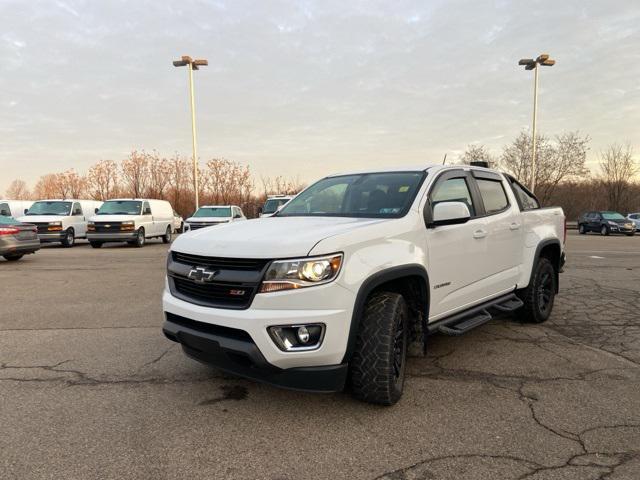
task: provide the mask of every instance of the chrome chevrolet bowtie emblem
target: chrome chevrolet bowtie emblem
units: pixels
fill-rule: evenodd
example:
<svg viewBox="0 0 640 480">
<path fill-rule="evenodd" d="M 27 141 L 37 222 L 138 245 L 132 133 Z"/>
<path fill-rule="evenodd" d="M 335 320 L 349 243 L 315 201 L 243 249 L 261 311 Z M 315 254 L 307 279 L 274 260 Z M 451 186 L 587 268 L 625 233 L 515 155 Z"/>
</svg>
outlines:
<svg viewBox="0 0 640 480">
<path fill-rule="evenodd" d="M 203 283 L 210 282 L 215 276 L 219 274 L 219 271 L 215 271 L 209 270 L 203 267 L 198 267 L 191 269 L 187 277 L 197 283 Z"/>
</svg>

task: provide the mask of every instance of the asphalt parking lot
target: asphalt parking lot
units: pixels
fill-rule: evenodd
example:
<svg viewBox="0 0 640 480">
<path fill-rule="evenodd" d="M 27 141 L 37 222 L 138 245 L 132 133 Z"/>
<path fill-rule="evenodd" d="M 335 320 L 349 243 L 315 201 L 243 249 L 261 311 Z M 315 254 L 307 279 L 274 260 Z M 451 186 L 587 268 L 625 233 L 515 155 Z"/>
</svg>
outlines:
<svg viewBox="0 0 640 480">
<path fill-rule="evenodd" d="M 405 394 L 399 404 L 389 409 L 360 403 L 343 394 L 319 395 L 286 391 L 226 376 L 186 358 L 178 346 L 161 336 L 161 295 L 167 246 L 154 241 L 142 249 L 114 245 L 96 251 L 83 243 L 70 250 L 51 246 L 16 263 L 0 261 L 0 479 L 70 478 L 203 479 L 231 478 L 300 479 L 308 478 L 391 479 L 640 479 L 640 238 L 581 236 L 571 231 L 568 241 L 568 261 L 552 318 L 544 325 L 523 325 L 512 319 L 498 319 L 460 338 L 432 336 L 427 357 L 410 359 Z"/>
</svg>

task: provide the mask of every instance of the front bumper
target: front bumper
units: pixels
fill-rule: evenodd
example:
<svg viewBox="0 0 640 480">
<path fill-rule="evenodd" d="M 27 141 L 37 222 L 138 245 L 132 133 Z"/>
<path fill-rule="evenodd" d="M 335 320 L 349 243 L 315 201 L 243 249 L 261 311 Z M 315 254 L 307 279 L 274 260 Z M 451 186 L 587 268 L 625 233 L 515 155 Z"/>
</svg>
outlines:
<svg viewBox="0 0 640 480">
<path fill-rule="evenodd" d="M 196 360 L 213 365 L 227 372 L 277 386 L 291 389 L 318 392 L 330 392 L 341 391 L 345 385 L 348 368 L 348 364 L 327 365 L 312 367 L 300 367 L 284 369 L 274 366 L 267 361 L 256 344 L 247 333 L 237 329 L 212 325 L 194 321 L 167 312 L 162 331 L 168 339 L 180 343 L 186 355 Z"/>
<path fill-rule="evenodd" d="M 42 233 L 38 233 L 38 236 L 41 242 L 45 243 L 46 242 L 58 242 L 62 241 L 65 237 L 67 232 L 63 231 L 58 231 L 60 232 Z"/>
<path fill-rule="evenodd" d="M 0 255 L 11 254 L 26 254 L 33 253 L 40 249 L 40 242 L 39 238 L 27 240 L 20 240 L 12 236 L 7 236 L 7 238 L 0 238 Z"/>
<path fill-rule="evenodd" d="M 608 225 L 609 230 L 612 232 L 619 233 L 623 233 L 627 234 L 631 233 L 635 233 L 636 229 L 636 227 L 635 226 L 631 227 L 625 227 L 621 225 Z"/>
<path fill-rule="evenodd" d="M 121 232 L 109 233 L 89 232 L 85 235 L 89 241 L 100 241 L 107 242 L 114 241 L 112 242 L 130 240 L 135 239 L 137 235 L 137 231 L 132 231 L 130 232 Z"/>
</svg>

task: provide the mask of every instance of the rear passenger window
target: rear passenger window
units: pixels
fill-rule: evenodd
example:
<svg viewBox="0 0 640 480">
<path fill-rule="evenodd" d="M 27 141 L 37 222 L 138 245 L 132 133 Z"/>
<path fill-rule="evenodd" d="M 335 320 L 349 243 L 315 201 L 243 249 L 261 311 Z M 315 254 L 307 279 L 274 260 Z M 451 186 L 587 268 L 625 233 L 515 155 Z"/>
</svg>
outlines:
<svg viewBox="0 0 640 480">
<path fill-rule="evenodd" d="M 477 178 L 476 181 L 479 188 L 486 212 L 488 214 L 496 213 L 502 211 L 508 207 L 509 203 L 501 181 L 497 181 Z"/>
<path fill-rule="evenodd" d="M 529 210 L 536 209 L 540 207 L 537 199 L 524 189 L 519 184 L 514 181 L 511 181 L 511 185 L 521 207 L 523 211 Z"/>
<path fill-rule="evenodd" d="M 463 178 L 451 178 L 449 179 L 438 183 L 435 187 L 431 195 L 431 201 L 432 209 L 437 203 L 454 201 L 466 203 L 472 216 L 476 215 L 469 188 L 465 179 Z"/>
</svg>

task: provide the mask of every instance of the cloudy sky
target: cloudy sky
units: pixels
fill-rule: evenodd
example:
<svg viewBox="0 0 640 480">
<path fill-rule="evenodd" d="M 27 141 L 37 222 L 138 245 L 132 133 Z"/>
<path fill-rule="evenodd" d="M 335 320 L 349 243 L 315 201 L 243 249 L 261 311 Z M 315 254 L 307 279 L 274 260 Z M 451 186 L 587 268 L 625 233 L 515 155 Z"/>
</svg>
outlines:
<svg viewBox="0 0 640 480">
<path fill-rule="evenodd" d="M 471 143 L 483 143 L 496 153 L 521 130 L 530 127 L 532 104 L 532 74 L 516 66 L 518 58 L 549 52 L 558 64 L 541 72 L 539 129 L 548 135 L 576 129 L 592 136 L 589 164 L 596 165 L 598 153 L 610 142 L 631 143 L 640 154 L 640 3 L 636 0 L 594 1 L 288 1 L 146 1 L 0 0 L 0 153 L 0 193 L 17 176 L 32 184 L 44 173 L 72 168 L 82 172 L 98 159 L 122 159 L 133 149 L 158 150 L 161 154 L 191 153 L 186 70 L 173 68 L 170 61 L 184 54 L 209 59 L 210 66 L 195 73 L 200 157 L 223 157 L 249 164 L 257 175 L 284 175 L 310 180 L 327 173 L 376 165 L 440 162 L 446 152 L 452 160 Z"/>
</svg>

